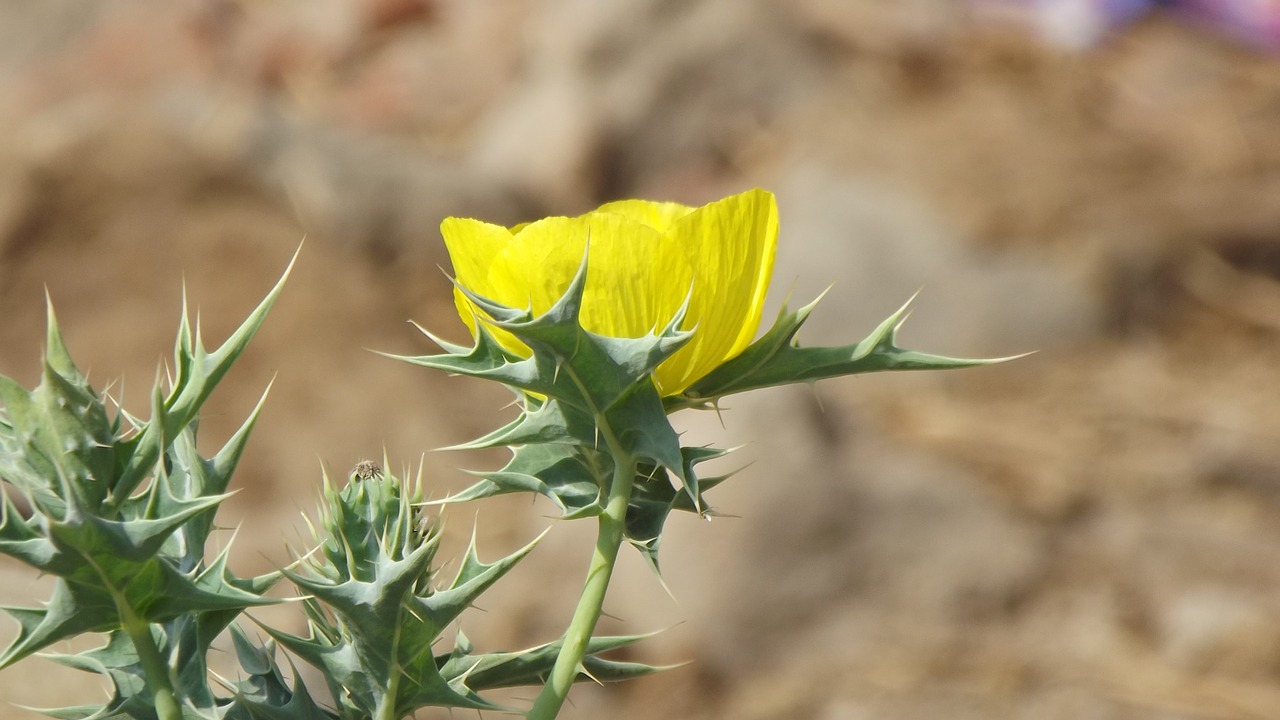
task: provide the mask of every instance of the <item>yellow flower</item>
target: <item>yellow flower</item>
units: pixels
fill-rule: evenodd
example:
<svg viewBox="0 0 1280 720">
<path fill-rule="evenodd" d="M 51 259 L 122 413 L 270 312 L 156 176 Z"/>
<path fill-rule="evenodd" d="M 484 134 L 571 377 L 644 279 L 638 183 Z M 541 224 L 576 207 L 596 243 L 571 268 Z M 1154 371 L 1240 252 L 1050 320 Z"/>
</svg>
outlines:
<svg viewBox="0 0 1280 720">
<path fill-rule="evenodd" d="M 563 295 L 579 268 L 588 242 L 588 271 L 580 320 L 585 329 L 602 336 L 636 338 L 666 326 L 688 297 L 689 307 L 682 329 L 694 331 L 691 340 L 658 368 L 653 377 L 662 396 L 676 395 L 751 344 L 759 325 L 764 299 L 772 273 L 778 227 L 776 204 L 773 194 L 758 188 L 696 208 L 673 203 L 627 200 L 609 203 L 578 217 L 552 217 L 508 228 L 470 219 L 449 217 L 440 226 L 460 286 L 506 306 L 529 309 L 536 316 L 546 312 Z M 454 299 L 463 320 L 474 334 L 477 322 L 490 320 L 458 291 Z M 526 357 L 531 351 L 511 334 L 489 326 L 495 337 L 507 350 Z"/>
</svg>

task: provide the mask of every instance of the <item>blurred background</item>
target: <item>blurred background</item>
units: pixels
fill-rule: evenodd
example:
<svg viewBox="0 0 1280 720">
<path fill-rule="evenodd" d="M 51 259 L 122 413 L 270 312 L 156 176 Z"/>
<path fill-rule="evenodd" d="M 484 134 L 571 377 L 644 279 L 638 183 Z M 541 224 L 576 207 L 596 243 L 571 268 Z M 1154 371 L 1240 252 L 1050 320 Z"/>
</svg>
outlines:
<svg viewBox="0 0 1280 720">
<path fill-rule="evenodd" d="M 509 417 L 505 391 L 386 360 L 367 351 L 432 352 L 407 318 L 459 340 L 437 224 L 447 214 L 510 222 L 582 211 L 620 196 L 700 203 L 758 185 L 778 193 L 782 231 L 771 305 L 804 303 L 834 283 L 802 337 L 808 343 L 855 342 L 922 287 L 902 340 L 912 348 L 968 357 L 1039 352 L 1006 365 L 941 374 L 865 376 L 732 398 L 722 418 L 694 413 L 680 419 L 690 441 L 743 446 L 723 467 L 742 471 L 709 497 L 725 518 L 673 518 L 662 552 L 671 598 L 631 552 L 606 606 L 612 630 L 667 630 L 633 652 L 645 662 L 692 664 L 637 683 L 577 690 L 565 718 L 817 719 L 1002 718 L 1248 719 L 1280 717 L 1280 68 L 1280 10 L 1274 2 L 854 0 L 125 0 L 0 2 L 0 373 L 36 384 L 47 289 L 78 362 L 134 412 L 145 414 L 151 380 L 171 348 L 184 285 L 210 343 L 220 341 L 269 288 L 305 236 L 298 267 L 255 343 L 213 399 L 201 433 L 214 449 L 275 381 L 224 518 L 241 575 L 283 564 L 315 502 L 322 467 L 340 477 L 359 459 L 386 455 L 393 470 L 422 463 L 430 495 L 466 486 L 465 468 L 497 468 L 503 457 L 427 452 L 477 435 Z M 541 547 L 462 622 L 482 650 L 543 642 L 562 630 L 585 572 L 591 526 L 550 520 L 551 505 L 519 499 L 449 509 L 447 532 L 464 539 L 477 522 L 483 557 L 494 558 L 554 525 Z M 102 697 L 100 681 L 34 658 L 0 674 L 0 699 L 29 707 L 92 702 Z M 0 603 L 33 604 L 47 588 L 10 561 L 0 565 Z M 3 717 L 38 717 L 12 706 Z"/>
</svg>

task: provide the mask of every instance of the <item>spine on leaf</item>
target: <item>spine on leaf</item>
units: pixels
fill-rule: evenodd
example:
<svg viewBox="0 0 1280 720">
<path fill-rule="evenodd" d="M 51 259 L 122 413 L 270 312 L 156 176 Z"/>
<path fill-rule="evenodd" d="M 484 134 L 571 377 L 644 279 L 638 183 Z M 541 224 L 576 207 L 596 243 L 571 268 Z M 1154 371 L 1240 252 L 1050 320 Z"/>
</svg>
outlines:
<svg viewBox="0 0 1280 720">
<path fill-rule="evenodd" d="M 441 539 L 435 523 L 424 515 L 417 480 L 407 484 L 368 461 L 354 467 L 344 487 L 335 489 L 326 477 L 323 503 L 316 531 L 318 551 L 285 574 L 304 592 L 310 631 L 307 637 L 266 629 L 279 644 L 321 671 L 337 704 L 337 714 L 345 720 L 403 718 L 424 707 L 508 710 L 483 698 L 481 690 L 537 683 L 548 672 L 558 653 L 555 643 L 515 652 L 477 653 L 461 631 L 457 631 L 452 650 L 438 654 L 435 649 L 447 629 L 487 590 L 531 551 L 533 543 L 493 563 L 480 561 L 473 538 L 453 579 L 439 580 L 432 566 Z M 649 668 L 592 657 L 591 664 L 603 677 L 618 678 L 641 674 Z M 632 643 L 639 638 L 600 638 L 591 649 L 596 654 Z"/>
<path fill-rule="evenodd" d="M 274 602 L 262 596 L 277 576 L 242 579 L 227 570 L 227 549 L 210 560 L 204 556 L 213 521 L 262 404 L 214 457 L 206 458 L 197 453 L 196 426 L 201 406 L 258 329 L 284 283 L 284 278 L 229 340 L 210 354 L 183 314 L 176 348 L 177 373 L 153 389 L 151 418 L 144 421 L 119 408 L 114 414 L 72 362 L 50 306 L 42 380 L 30 392 L 8 378 L 0 377 L 0 477 L 6 482 L 0 506 L 0 551 L 54 577 L 52 594 L 42 608 L 4 608 L 19 624 L 18 636 L 0 656 L 0 667 L 9 665 L 85 631 L 107 633 L 105 646 L 74 655 L 52 654 L 53 661 L 108 677 L 113 694 L 106 704 L 47 710 L 58 718 L 148 718 L 213 717 L 232 712 L 237 702 L 212 690 L 205 660 L 212 643 L 246 608 Z"/>
</svg>

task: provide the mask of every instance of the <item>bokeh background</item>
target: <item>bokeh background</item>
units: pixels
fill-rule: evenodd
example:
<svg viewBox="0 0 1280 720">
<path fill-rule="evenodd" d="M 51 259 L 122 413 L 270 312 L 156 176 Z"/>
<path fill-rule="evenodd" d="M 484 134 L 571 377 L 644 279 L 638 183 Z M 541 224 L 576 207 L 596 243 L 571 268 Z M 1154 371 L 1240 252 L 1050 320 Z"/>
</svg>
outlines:
<svg viewBox="0 0 1280 720">
<path fill-rule="evenodd" d="M 213 400 L 201 432 L 212 448 L 239 423 L 269 382 L 275 382 L 225 515 L 242 574 L 285 563 L 322 476 L 385 453 L 393 469 L 421 464 L 432 495 L 465 486 L 464 467 L 496 468 L 502 457 L 426 452 L 473 437 L 509 416 L 505 391 L 388 361 L 368 351 L 431 352 L 408 318 L 460 340 L 466 332 L 452 311 L 438 222 L 451 213 L 504 222 L 580 212 L 619 196 L 703 202 L 757 185 L 777 192 L 783 225 L 772 302 L 806 302 L 834 282 L 803 336 L 809 343 L 855 341 L 920 288 L 903 340 L 911 347 L 959 356 L 1039 353 L 1006 365 L 951 373 L 860 377 L 733 398 L 722 418 L 696 413 L 680 420 L 691 441 L 744 446 L 727 462 L 740 473 L 710 496 L 725 518 L 674 518 L 663 547 L 668 595 L 631 552 L 607 604 L 612 629 L 667 629 L 633 657 L 688 666 L 632 684 L 578 690 L 566 718 L 818 719 L 999 718 L 1251 719 L 1280 717 L 1280 76 L 1278 11 L 1266 3 L 972 2 L 938 0 L 122 0 L 0 2 L 0 373 L 35 385 L 48 290 L 74 356 L 134 412 L 145 413 L 150 384 L 171 346 L 184 285 L 210 342 L 220 340 L 264 294 L 306 237 L 287 290 L 249 352 Z M 496 557 L 552 526 L 550 538 L 462 624 L 482 648 L 547 641 L 561 630 L 583 577 L 590 526 L 550 520 L 551 506 L 520 499 L 450 509 L 446 531 L 464 539 L 476 522 L 483 556 Z M 91 702 L 103 696 L 100 681 L 34 658 L 0 674 L 3 717 L 38 717 L 17 707 Z M 0 565 L 0 602 L 30 605 L 46 587 L 10 561 Z"/>
</svg>

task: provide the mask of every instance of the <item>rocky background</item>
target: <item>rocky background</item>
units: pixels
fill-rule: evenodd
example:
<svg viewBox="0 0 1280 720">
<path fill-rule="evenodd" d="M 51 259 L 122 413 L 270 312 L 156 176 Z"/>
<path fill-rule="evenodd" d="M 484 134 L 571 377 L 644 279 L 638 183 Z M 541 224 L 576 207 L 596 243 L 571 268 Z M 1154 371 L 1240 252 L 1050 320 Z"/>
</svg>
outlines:
<svg viewBox="0 0 1280 720">
<path fill-rule="evenodd" d="M 744 447 L 728 463 L 742 472 L 712 495 L 724 519 L 676 518 L 663 547 L 669 596 L 634 556 L 627 559 L 606 610 L 633 630 L 669 628 L 635 653 L 647 662 L 691 664 L 636 684 L 578 690 L 567 718 L 811 719 L 1254 719 L 1280 716 L 1280 61 L 1158 13 L 1087 49 L 1056 48 L 1012 26 L 975 23 L 967 5 L 945 0 L 542 0 L 121 0 L 0 3 L 0 373 L 36 383 L 47 289 L 75 357 L 137 413 L 172 342 L 184 286 L 210 341 L 220 340 L 262 296 L 306 237 L 283 300 L 215 400 L 202 429 L 211 446 L 237 425 L 269 382 L 275 383 L 227 511 L 242 574 L 284 563 L 315 501 L 322 466 L 339 477 L 360 458 L 386 455 L 393 469 L 420 463 L 435 496 L 466 484 L 461 467 L 495 467 L 501 457 L 426 453 L 496 426 L 510 397 L 500 390 L 395 363 L 367 351 L 429 352 L 406 318 L 458 339 L 437 225 L 449 213 L 506 222 L 583 211 L 608 198 L 647 197 L 699 203 L 756 185 L 778 192 L 783 228 L 772 303 L 805 302 L 835 282 L 807 331 L 808 342 L 852 342 L 923 287 L 903 339 L 912 347 L 955 355 L 1037 354 L 1006 365 L 954 373 L 863 377 L 736 397 L 724 415 L 683 418 L 690 439 Z M 550 507 L 518 500 L 451 509 L 447 532 L 464 539 L 477 522 L 483 555 L 496 557 L 553 524 L 552 536 L 463 625 L 482 647 L 549 640 L 564 626 L 586 565 L 588 526 L 549 521 Z M 20 708 L 95 701 L 100 681 L 34 658 L 0 674 L 4 718 L 39 717 Z M 29 605 L 45 590 L 21 566 L 2 563 L 0 602 Z"/>
</svg>

